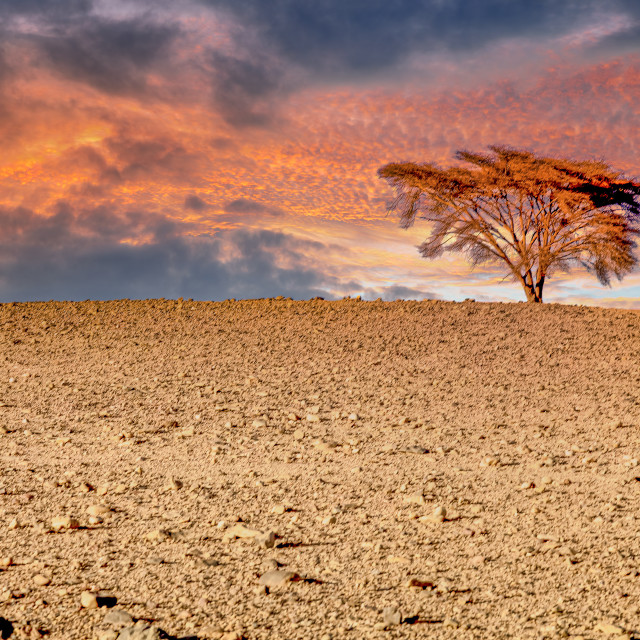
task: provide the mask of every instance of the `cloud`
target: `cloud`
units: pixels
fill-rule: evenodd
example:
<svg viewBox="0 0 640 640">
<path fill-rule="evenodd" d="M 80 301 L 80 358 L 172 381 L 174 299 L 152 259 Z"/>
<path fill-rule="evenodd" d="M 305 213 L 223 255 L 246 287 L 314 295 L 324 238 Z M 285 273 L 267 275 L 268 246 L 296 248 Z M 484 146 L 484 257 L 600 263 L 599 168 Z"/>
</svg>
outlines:
<svg viewBox="0 0 640 640">
<path fill-rule="evenodd" d="M 251 127 L 260 127 L 271 124 L 276 114 L 276 105 L 287 92 L 284 71 L 269 64 L 259 52 L 253 52 L 250 59 L 245 59 L 217 51 L 212 51 L 210 57 L 213 77 L 212 82 L 215 104 L 221 116 L 231 125 L 238 128 Z"/>
<path fill-rule="evenodd" d="M 224 211 L 229 213 L 250 214 L 255 214 L 273 216 L 278 216 L 283 215 L 283 211 L 276 207 L 270 206 L 248 198 L 241 198 L 230 201 L 224 204 L 223 209 Z"/>
<path fill-rule="evenodd" d="M 176 25 L 156 24 L 143 17 L 129 20 L 113 20 L 94 16 L 63 30 L 33 39 L 45 62 L 65 78 L 89 85 L 103 92 L 114 95 L 141 94 L 148 86 L 146 74 L 158 65 L 167 65 L 170 50 L 181 30 Z"/>
<path fill-rule="evenodd" d="M 115 213 L 104 208 L 79 212 L 73 211 L 67 203 L 60 203 L 52 216 L 44 218 L 24 208 L 0 210 L 3 233 L 0 243 L 0 301 L 64 299 L 68 300 L 163 297 L 190 297 L 196 299 L 256 298 L 283 295 L 295 298 L 333 297 L 330 291 L 339 284 L 337 278 L 327 275 L 308 258 L 310 254 L 322 252 L 324 245 L 279 232 L 241 229 L 219 231 L 214 235 L 187 236 L 188 225 L 142 212 Z"/>
<path fill-rule="evenodd" d="M 0 16 L 4 17 L 15 16 L 34 16 L 51 19 L 54 18 L 67 19 L 88 13 L 93 9 L 93 4 L 92 0 L 3 0 L 0 4 Z"/>
<path fill-rule="evenodd" d="M 200 0 L 204 4 L 232 15 L 240 24 L 252 26 L 266 44 L 286 60 L 323 76 L 336 77 L 370 73 L 392 68 L 414 53 L 476 51 L 499 40 L 518 38 L 545 40 L 573 30 L 605 13 L 632 11 L 634 4 L 629 0 L 607 3 L 602 0 L 586 0 L 577 4 L 571 1 L 541 0 L 534 2 L 527 0 L 483 0 L 427 0 L 419 3 L 414 0 L 321 0 L 311 3 L 302 3 L 298 0 L 281 0 L 274 4 L 261 0 Z"/>
<path fill-rule="evenodd" d="M 193 194 L 186 197 L 184 203 L 184 208 L 193 211 L 200 212 L 205 210 L 208 206 L 206 202 L 202 199 L 196 195 Z"/>
</svg>

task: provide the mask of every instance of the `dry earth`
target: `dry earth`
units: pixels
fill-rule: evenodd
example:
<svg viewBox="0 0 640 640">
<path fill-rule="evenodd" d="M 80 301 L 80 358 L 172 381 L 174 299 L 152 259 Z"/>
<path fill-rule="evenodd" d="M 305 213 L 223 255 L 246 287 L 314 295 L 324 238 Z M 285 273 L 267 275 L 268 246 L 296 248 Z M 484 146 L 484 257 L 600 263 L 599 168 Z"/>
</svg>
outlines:
<svg viewBox="0 0 640 640">
<path fill-rule="evenodd" d="M 407 638 L 630 638 L 640 630 L 640 396 L 640 313 L 553 305 L 277 300 L 216 303 L 161 301 L 0 304 L 0 624 L 2 638 L 128 639 L 172 637 L 272 639 Z"/>
</svg>

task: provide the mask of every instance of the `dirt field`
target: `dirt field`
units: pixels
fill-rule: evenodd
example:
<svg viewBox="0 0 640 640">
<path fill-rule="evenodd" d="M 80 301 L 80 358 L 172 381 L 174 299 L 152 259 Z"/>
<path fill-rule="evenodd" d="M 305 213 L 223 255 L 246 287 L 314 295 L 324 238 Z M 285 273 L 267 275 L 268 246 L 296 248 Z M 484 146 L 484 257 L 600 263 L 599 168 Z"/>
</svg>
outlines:
<svg viewBox="0 0 640 640">
<path fill-rule="evenodd" d="M 166 637 L 212 639 L 473 638 L 630 638 L 640 629 L 640 313 L 558 305 L 276 300 L 218 303 L 162 301 L 0 304 L 0 617 L 0 638 L 135 639 Z"/>
</svg>

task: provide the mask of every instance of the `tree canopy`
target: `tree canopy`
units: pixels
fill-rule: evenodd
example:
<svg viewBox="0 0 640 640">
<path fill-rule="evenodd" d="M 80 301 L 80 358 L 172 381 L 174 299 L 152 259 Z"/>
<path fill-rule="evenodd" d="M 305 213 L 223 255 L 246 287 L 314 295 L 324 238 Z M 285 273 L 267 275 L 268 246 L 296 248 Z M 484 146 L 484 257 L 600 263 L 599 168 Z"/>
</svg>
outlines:
<svg viewBox="0 0 640 640">
<path fill-rule="evenodd" d="M 389 210 L 398 212 L 403 228 L 409 228 L 419 217 L 432 223 L 430 235 L 418 248 L 424 258 L 434 258 L 448 251 L 465 253 L 473 265 L 488 262 L 502 263 L 507 268 L 507 276 L 521 284 L 529 302 L 542 302 L 544 282 L 556 271 L 567 271 L 576 266 L 583 266 L 604 285 L 609 285 L 613 275 L 619 280 L 636 265 L 634 237 L 640 233 L 640 184 L 599 161 L 578 161 L 541 156 L 504 146 L 491 146 L 489 154 L 458 151 L 456 158 L 472 167 L 458 165 L 443 169 L 432 163 L 391 163 L 380 168 L 377 174 L 397 190 L 397 196 Z"/>
</svg>

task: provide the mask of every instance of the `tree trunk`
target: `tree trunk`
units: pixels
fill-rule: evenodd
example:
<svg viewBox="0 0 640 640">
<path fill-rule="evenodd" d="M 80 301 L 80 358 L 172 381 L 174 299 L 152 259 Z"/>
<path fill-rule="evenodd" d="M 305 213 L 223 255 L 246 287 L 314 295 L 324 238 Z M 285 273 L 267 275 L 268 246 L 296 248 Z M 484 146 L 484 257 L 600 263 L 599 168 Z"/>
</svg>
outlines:
<svg viewBox="0 0 640 640">
<path fill-rule="evenodd" d="M 539 277 L 535 284 L 531 275 L 532 274 L 528 273 L 520 278 L 527 300 L 527 302 L 542 303 L 542 293 L 545 279 L 543 275 Z"/>
<path fill-rule="evenodd" d="M 540 275 L 536 284 L 536 294 L 538 299 L 537 301 L 542 303 L 543 299 L 543 298 L 542 294 L 545 281 L 545 277 L 544 275 Z"/>
</svg>

